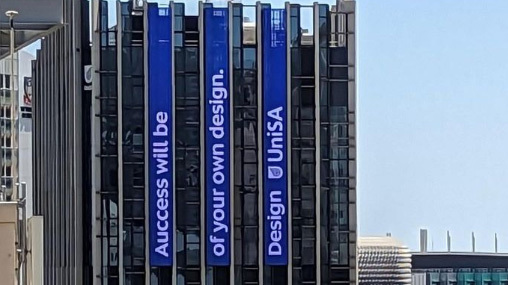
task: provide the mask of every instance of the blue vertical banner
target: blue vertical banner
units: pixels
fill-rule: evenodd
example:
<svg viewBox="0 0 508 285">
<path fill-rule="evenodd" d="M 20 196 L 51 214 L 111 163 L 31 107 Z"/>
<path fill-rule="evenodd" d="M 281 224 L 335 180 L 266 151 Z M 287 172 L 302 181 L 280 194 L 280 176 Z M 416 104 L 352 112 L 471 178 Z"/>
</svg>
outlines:
<svg viewBox="0 0 508 285">
<path fill-rule="evenodd" d="M 148 113 L 149 169 L 148 173 L 149 191 L 149 222 L 150 266 L 171 266 L 173 262 L 173 160 L 173 131 L 172 122 L 173 118 L 172 103 L 172 55 L 171 10 L 167 8 L 160 8 L 155 4 L 148 4 Z"/>
<path fill-rule="evenodd" d="M 230 159 L 231 155 L 230 136 L 230 110 L 229 83 L 228 12 L 227 8 L 214 8 L 210 7 L 204 9 L 205 47 L 204 59 L 205 63 L 205 153 L 206 169 L 205 173 L 206 185 L 206 260 L 208 266 L 228 266 L 230 262 L 230 234 L 231 230 L 230 219 Z"/>
<path fill-rule="evenodd" d="M 288 210 L 287 141 L 287 89 L 286 24 L 286 13 L 284 9 L 277 9 L 263 8 L 262 13 L 262 36 L 263 72 L 263 171 L 264 233 L 264 261 L 266 265 L 287 265 L 288 259 Z"/>
</svg>

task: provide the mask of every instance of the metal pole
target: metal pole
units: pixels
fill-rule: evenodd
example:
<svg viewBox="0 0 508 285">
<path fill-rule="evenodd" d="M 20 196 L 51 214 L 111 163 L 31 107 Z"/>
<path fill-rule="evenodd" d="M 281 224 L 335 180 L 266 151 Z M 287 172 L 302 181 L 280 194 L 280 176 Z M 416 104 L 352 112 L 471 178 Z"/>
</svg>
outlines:
<svg viewBox="0 0 508 285">
<path fill-rule="evenodd" d="M 26 203 L 27 195 L 26 186 L 26 182 L 22 182 L 21 185 L 20 200 L 19 204 L 21 208 L 20 243 L 21 254 L 20 259 L 20 269 L 22 269 L 21 274 L 21 279 L 19 284 L 27 284 L 27 268 L 26 264 L 27 244 L 27 226 Z"/>
<path fill-rule="evenodd" d="M 10 47 L 11 63 L 10 78 L 11 100 L 11 131 L 12 147 L 11 164 L 14 157 L 18 158 L 17 157 L 17 138 L 16 131 L 13 132 L 13 128 L 16 128 L 17 112 L 17 96 L 15 96 L 14 82 L 14 74 L 15 76 L 14 67 L 15 38 L 14 21 L 14 17 L 19 13 L 16 11 L 10 10 L 5 13 L 8 18 L 9 16 L 10 24 Z M 12 191 L 12 199 L 17 199 L 17 192 L 16 194 L 13 186 Z M 16 159 L 14 167 L 15 174 L 17 177 L 17 159 Z M 2 176 L 4 175 L 5 161 L 3 161 L 2 168 Z"/>
</svg>

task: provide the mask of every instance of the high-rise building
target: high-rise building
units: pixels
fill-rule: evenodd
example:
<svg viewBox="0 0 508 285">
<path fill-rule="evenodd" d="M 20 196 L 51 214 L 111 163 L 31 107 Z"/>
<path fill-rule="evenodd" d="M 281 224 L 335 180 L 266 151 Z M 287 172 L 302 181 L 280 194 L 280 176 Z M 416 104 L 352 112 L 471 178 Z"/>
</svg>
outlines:
<svg viewBox="0 0 508 285">
<path fill-rule="evenodd" d="M 353 284 L 357 283 L 356 222 L 356 109 L 355 2 L 344 0 L 331 5 L 317 4 L 307 6 L 287 3 L 282 7 L 259 4 L 252 6 L 231 2 L 225 7 L 215 7 L 209 3 L 200 3 L 197 16 L 187 13 L 185 3 L 173 3 L 164 7 L 137 1 L 128 2 L 92 1 L 92 36 L 91 63 L 85 63 L 85 36 L 81 35 L 81 54 L 71 54 L 75 62 L 83 62 L 83 80 L 76 80 L 77 73 L 65 77 L 65 68 L 40 72 L 53 60 L 64 60 L 51 50 L 61 37 L 46 39 L 35 65 L 35 104 L 36 154 L 43 154 L 36 164 L 36 191 L 45 220 L 45 242 L 48 247 L 46 269 L 52 284 L 67 284 L 57 270 L 62 267 L 83 284 Z M 60 76 L 75 80 L 68 102 L 65 95 L 67 86 L 52 85 L 44 90 L 45 80 Z M 60 117 L 45 118 L 44 114 L 55 112 L 59 102 L 65 102 Z M 79 252 L 83 258 L 77 263 L 58 262 Z M 71 127 L 45 130 L 44 125 L 64 122 Z M 53 99 L 47 91 L 56 86 L 62 96 Z M 70 225 L 70 233 L 62 236 L 54 235 L 57 230 Z M 57 198 L 71 203 L 55 207 L 50 205 Z M 76 243 L 68 247 L 55 248 L 74 238 Z M 54 181 L 60 172 L 69 180 Z M 49 186 L 63 184 L 73 191 L 60 186 L 54 192 Z M 61 217 L 70 212 L 75 218 Z"/>
</svg>

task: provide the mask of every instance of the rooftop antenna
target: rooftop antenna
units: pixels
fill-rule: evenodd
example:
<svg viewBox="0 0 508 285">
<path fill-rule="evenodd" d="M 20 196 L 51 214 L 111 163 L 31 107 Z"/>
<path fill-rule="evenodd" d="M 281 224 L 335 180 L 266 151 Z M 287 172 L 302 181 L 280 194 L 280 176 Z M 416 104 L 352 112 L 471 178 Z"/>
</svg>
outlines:
<svg viewBox="0 0 508 285">
<path fill-rule="evenodd" d="M 495 253 L 498 253 L 498 240 L 497 233 L 495 233 Z"/>
<path fill-rule="evenodd" d="M 475 239 L 475 235 L 473 231 L 472 233 L 472 252 L 474 253 L 476 251 L 475 248 L 475 244 L 476 240 Z"/>
<path fill-rule="evenodd" d="M 451 252 L 451 238 L 450 233 L 451 232 L 447 231 L 447 251 L 450 252 Z"/>
</svg>

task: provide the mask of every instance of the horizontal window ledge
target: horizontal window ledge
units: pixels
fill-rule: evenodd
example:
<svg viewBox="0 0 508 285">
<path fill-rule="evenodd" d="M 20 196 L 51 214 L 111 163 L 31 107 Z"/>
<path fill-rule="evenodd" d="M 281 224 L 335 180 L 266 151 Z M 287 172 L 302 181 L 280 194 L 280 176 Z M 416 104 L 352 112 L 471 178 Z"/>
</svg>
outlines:
<svg viewBox="0 0 508 285">
<path fill-rule="evenodd" d="M 95 114 L 95 117 L 106 118 L 114 118 L 119 117 L 115 114 Z"/>
<path fill-rule="evenodd" d="M 118 190 L 108 190 L 104 191 L 100 190 L 95 192 L 97 193 L 95 194 L 106 195 L 110 195 L 114 194 L 116 195 L 118 194 Z"/>
<path fill-rule="evenodd" d="M 117 97 L 101 96 L 95 96 L 95 99 L 104 100 L 112 100 L 117 101 L 118 98 Z"/>
<path fill-rule="evenodd" d="M 99 74 L 109 75 L 113 75 L 117 74 L 117 71 L 115 70 L 96 70 L 95 72 Z"/>
<path fill-rule="evenodd" d="M 101 158 L 116 158 L 119 156 L 116 154 L 97 154 L 96 157 Z"/>
</svg>

